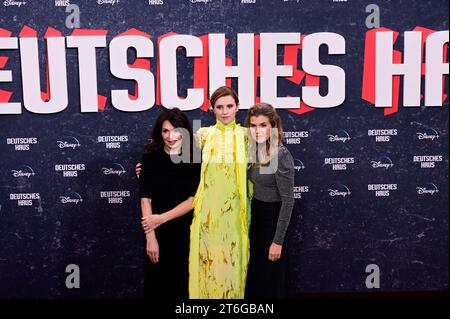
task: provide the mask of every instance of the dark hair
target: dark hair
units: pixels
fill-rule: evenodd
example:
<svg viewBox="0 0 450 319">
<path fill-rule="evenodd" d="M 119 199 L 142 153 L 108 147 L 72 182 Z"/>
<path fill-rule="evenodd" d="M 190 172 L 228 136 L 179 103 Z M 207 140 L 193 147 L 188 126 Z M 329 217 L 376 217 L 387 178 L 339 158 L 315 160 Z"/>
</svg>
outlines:
<svg viewBox="0 0 450 319">
<path fill-rule="evenodd" d="M 192 126 L 188 118 L 180 109 L 176 108 L 166 109 L 158 116 L 154 125 L 150 136 L 147 142 L 144 146 L 144 153 L 150 153 L 163 148 L 164 146 L 164 142 L 162 136 L 162 128 L 164 121 L 169 121 L 172 126 L 176 128 L 182 128 L 186 129 L 189 133 L 190 143 L 191 149 L 190 151 L 192 155 L 192 147 L 193 131 Z"/>
<path fill-rule="evenodd" d="M 239 99 L 237 94 L 234 89 L 231 88 L 226 86 L 222 86 L 222 87 L 217 88 L 213 93 L 210 98 L 210 101 L 211 109 L 213 109 L 218 99 L 225 96 L 232 96 L 237 106 L 239 103 Z"/>
</svg>

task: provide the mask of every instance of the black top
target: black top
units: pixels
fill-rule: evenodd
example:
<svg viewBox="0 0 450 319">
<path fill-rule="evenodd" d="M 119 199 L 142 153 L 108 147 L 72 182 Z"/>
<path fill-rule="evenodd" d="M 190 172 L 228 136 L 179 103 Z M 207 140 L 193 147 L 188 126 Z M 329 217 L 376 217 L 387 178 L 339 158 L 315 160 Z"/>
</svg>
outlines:
<svg viewBox="0 0 450 319">
<path fill-rule="evenodd" d="M 139 181 L 140 198 L 151 198 L 152 214 L 161 214 L 172 209 L 189 197 L 195 195 L 200 179 L 200 163 L 174 163 L 169 155 L 162 149 L 146 154 L 144 154 L 141 161 L 142 165 Z M 185 228 L 186 222 L 189 226 L 193 215 L 189 213 L 185 215 L 160 226 L 157 230 L 157 234 L 162 232 L 167 227 L 171 228 L 177 224 Z M 175 235 L 172 232 L 171 236 Z"/>
<path fill-rule="evenodd" d="M 188 298 L 188 271 L 190 226 L 193 214 L 189 212 L 184 215 L 161 225 L 155 231 L 159 247 L 159 262 L 155 264 L 151 263 L 149 258 L 145 255 L 144 280 L 144 294 L 145 298 L 160 299 Z M 200 176 L 200 164 L 181 163 L 177 164 L 173 163 L 170 156 L 163 149 L 148 154 L 144 154 L 141 161 L 142 165 L 139 181 L 140 198 L 150 198 L 153 214 L 162 214 L 172 209 L 190 197 L 195 195 Z"/>
</svg>

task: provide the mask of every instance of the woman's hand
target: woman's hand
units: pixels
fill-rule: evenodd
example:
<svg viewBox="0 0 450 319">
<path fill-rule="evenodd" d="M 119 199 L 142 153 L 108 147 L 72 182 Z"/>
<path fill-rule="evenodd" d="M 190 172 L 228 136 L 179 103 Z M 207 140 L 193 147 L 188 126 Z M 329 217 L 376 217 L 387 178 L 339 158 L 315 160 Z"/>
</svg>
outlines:
<svg viewBox="0 0 450 319">
<path fill-rule="evenodd" d="M 269 249 L 269 257 L 268 255 L 269 260 L 274 261 L 280 259 L 282 250 L 282 245 L 277 245 L 279 244 L 272 243 Z"/>
<path fill-rule="evenodd" d="M 154 214 L 144 217 L 142 217 L 142 227 L 145 233 L 147 234 L 149 233 L 158 227 L 165 222 L 164 219 L 163 215 L 158 214 Z"/>
<path fill-rule="evenodd" d="M 147 239 L 146 250 L 147 254 L 149 257 L 152 263 L 156 263 L 155 264 L 159 262 L 159 245 L 154 232 L 150 232 L 152 233 L 147 234 L 146 239 Z"/>
<path fill-rule="evenodd" d="M 141 163 L 137 163 L 135 167 L 135 172 L 138 179 L 140 174 L 140 173 L 142 169 L 141 167 L 142 165 Z"/>
</svg>

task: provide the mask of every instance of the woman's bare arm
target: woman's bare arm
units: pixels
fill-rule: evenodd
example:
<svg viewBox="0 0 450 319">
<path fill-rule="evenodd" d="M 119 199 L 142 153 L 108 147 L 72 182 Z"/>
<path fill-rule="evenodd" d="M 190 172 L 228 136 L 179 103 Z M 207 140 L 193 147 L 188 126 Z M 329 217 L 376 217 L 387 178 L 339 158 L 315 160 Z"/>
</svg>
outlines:
<svg viewBox="0 0 450 319">
<path fill-rule="evenodd" d="M 146 233 L 152 231 L 159 226 L 169 221 L 182 216 L 193 209 L 192 205 L 194 197 L 189 197 L 189 198 L 182 202 L 172 209 L 162 214 L 152 214 L 147 216 L 143 216 L 142 220 L 142 224 Z"/>
</svg>

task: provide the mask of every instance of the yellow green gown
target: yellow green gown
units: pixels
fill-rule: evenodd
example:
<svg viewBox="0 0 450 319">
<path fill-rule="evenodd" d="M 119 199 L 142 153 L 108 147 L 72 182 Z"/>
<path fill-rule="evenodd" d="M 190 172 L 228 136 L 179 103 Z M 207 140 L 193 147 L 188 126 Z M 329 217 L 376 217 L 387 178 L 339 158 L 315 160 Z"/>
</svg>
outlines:
<svg viewBox="0 0 450 319">
<path fill-rule="evenodd" d="M 191 228 L 189 266 L 189 298 L 194 299 L 237 299 L 244 298 L 245 286 L 249 256 L 249 242 L 248 233 L 250 218 L 250 208 L 247 178 L 247 130 L 234 122 L 225 125 L 218 121 L 216 125 L 199 129 L 197 139 L 202 152 L 202 162 L 201 177 L 199 187 L 194 198 L 194 214 Z"/>
</svg>

